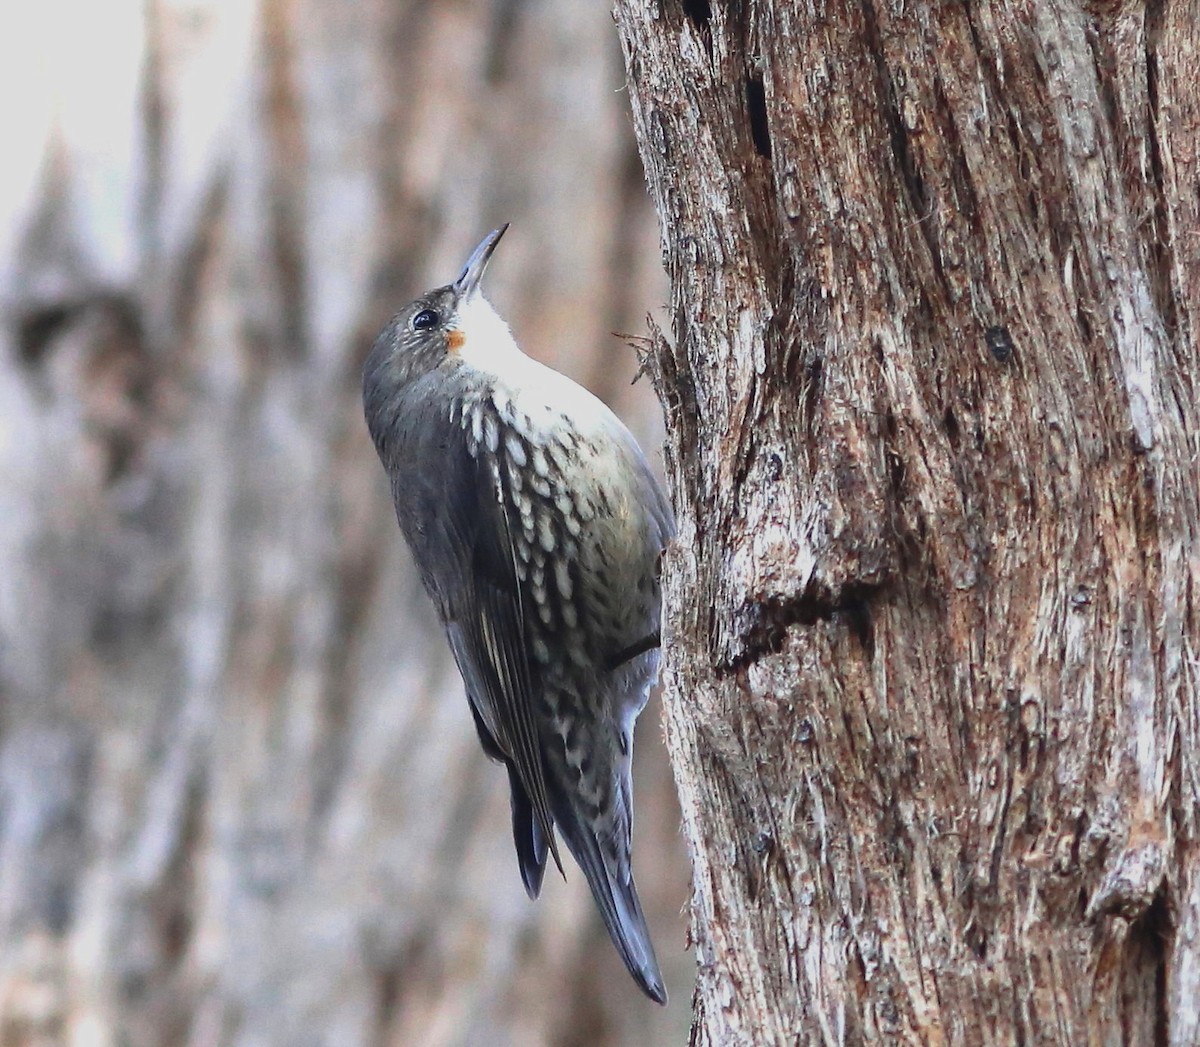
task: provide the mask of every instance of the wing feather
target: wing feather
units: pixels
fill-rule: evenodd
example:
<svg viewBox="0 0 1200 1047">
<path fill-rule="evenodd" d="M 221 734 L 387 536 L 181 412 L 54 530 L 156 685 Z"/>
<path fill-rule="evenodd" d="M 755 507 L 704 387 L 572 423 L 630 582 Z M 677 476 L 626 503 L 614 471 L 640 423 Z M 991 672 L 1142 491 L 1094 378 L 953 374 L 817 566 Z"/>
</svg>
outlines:
<svg viewBox="0 0 1200 1047">
<path fill-rule="evenodd" d="M 489 463 L 464 455 L 460 462 L 467 475 L 454 482 L 462 496 L 446 524 L 453 530 L 460 555 L 452 558 L 458 569 L 452 606 L 446 607 L 446 624 L 451 646 L 477 715 L 515 773 L 527 797 L 535 825 L 561 872 L 562 866 L 553 831 L 553 821 L 542 748 L 535 713 L 535 681 L 529 657 L 523 603 L 501 480 Z"/>
</svg>

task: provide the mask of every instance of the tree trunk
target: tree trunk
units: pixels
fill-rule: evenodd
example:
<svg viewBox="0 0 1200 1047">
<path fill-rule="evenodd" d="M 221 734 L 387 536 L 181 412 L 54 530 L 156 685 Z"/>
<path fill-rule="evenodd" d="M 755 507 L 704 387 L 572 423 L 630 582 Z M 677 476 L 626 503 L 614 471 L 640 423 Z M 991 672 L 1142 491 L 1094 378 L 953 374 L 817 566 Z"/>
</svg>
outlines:
<svg viewBox="0 0 1200 1047">
<path fill-rule="evenodd" d="M 617 9 L 641 153 L 662 223 L 673 313 L 673 339 L 657 335 L 652 358 L 667 417 L 667 451 L 681 533 L 667 561 L 667 730 L 694 867 L 693 932 L 699 955 L 694 1044 L 1200 1044 L 1200 418 L 1200 19 L 1194 2 L 832 3 L 791 0 L 618 0 Z"/>
<path fill-rule="evenodd" d="M 639 1044 L 685 1034 L 686 1009 L 664 1012 L 639 996 L 603 933 L 581 874 L 550 878 L 537 906 L 525 899 L 510 838 L 506 777 L 481 754 L 456 670 L 396 527 L 387 488 L 361 416 L 358 369 L 378 328 L 410 295 L 452 279 L 481 235 L 507 218 L 515 224 L 489 272 L 489 292 L 528 350 L 595 387 L 644 433 L 657 410 L 647 386 L 629 391 L 637 359 L 611 332 L 632 330 L 665 293 L 609 14 L 583 5 L 282 0 L 80 3 L 7 5 L 0 17 L 4 160 L 0 204 L 0 921 L 0 1041 L 5 1045 L 262 1045 Z M 669 775 L 652 725 L 639 741 L 637 870 L 645 904 L 674 992 L 692 976 L 678 912 L 687 884 Z"/>
</svg>

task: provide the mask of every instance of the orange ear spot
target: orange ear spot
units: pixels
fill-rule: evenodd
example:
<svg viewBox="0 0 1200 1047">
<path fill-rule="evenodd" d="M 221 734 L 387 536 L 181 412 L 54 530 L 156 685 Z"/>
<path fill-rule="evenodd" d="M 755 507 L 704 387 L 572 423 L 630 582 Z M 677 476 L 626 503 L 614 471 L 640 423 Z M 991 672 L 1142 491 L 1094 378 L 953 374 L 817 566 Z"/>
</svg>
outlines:
<svg viewBox="0 0 1200 1047">
<path fill-rule="evenodd" d="M 462 348 L 466 341 L 465 334 L 460 330 L 452 329 L 447 332 L 447 341 L 449 352 L 456 352 Z"/>
</svg>

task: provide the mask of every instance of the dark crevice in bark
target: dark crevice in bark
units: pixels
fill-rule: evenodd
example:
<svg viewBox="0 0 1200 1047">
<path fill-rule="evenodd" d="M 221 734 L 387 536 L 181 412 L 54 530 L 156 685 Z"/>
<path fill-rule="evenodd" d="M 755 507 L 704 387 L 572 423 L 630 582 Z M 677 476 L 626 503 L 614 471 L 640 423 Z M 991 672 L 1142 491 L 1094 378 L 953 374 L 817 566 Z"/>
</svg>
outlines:
<svg viewBox="0 0 1200 1047">
<path fill-rule="evenodd" d="M 1003 61 L 1003 52 L 996 54 L 984 42 L 976 23 L 974 5 L 964 3 L 962 10 L 974 52 L 978 60 L 979 66 L 984 75 L 982 88 L 985 101 L 989 108 L 1004 97 L 1005 72 L 1000 67 Z"/>
<path fill-rule="evenodd" d="M 1094 332 L 1089 314 L 1089 306 L 1084 295 L 1080 294 L 1076 304 L 1075 315 L 1076 324 L 1081 336 L 1081 344 L 1086 346 L 1093 342 Z"/>
<path fill-rule="evenodd" d="M 752 137 L 756 151 L 762 157 L 770 159 L 772 152 L 764 83 L 761 72 L 746 76 L 746 100 Z"/>
<path fill-rule="evenodd" d="M 943 425 L 949 441 L 951 445 L 957 447 L 961 435 L 960 426 L 952 406 L 948 406 L 944 409 L 943 416 Z"/>
<path fill-rule="evenodd" d="M 869 602 L 865 597 L 847 596 L 842 601 L 840 607 L 849 630 L 862 648 L 868 662 L 874 659 L 875 644 L 874 637 L 874 625 Z"/>
<path fill-rule="evenodd" d="M 751 848 L 761 863 L 761 870 L 764 875 L 769 871 L 774 872 L 776 881 L 782 885 L 791 904 L 799 904 L 788 856 L 781 851 L 779 841 L 786 839 L 790 826 L 781 824 L 778 810 L 772 799 L 769 782 L 763 781 L 760 770 L 759 781 L 762 800 L 760 826 L 754 835 Z M 811 721 L 806 717 L 800 723 L 809 725 L 806 736 L 801 726 L 799 733 L 789 735 L 789 744 L 798 739 L 806 745 L 814 743 Z M 761 738 L 767 728 L 758 713 L 758 707 L 750 704 L 749 711 L 754 718 Z M 744 742 L 748 751 L 753 751 L 754 738 L 745 738 Z M 768 824 L 766 828 L 760 827 L 763 820 Z"/>
<path fill-rule="evenodd" d="M 1032 154 L 1026 143 L 1026 136 L 1020 124 L 1018 114 L 1010 108 L 1005 108 L 1003 127 L 1012 149 L 1019 183 L 1029 188 L 1021 197 L 1026 209 L 1026 214 L 1031 224 L 1036 227 L 1040 222 L 1041 211 L 1038 194 L 1038 184 L 1037 173 L 1032 162 Z"/>
<path fill-rule="evenodd" d="M 766 459 L 767 464 L 766 469 L 766 479 L 768 483 L 776 483 L 782 478 L 784 470 L 783 460 L 779 454 L 775 452 L 770 452 Z"/>
<path fill-rule="evenodd" d="M 1148 1047 L 1167 1047 L 1169 1042 L 1168 997 L 1168 964 L 1167 947 L 1175 935 L 1165 890 L 1159 889 L 1149 907 L 1130 927 L 1119 969 L 1123 984 L 1123 1010 L 1122 1019 L 1127 1043 L 1146 1043 Z M 1149 1031 L 1152 1037 L 1148 1042 L 1142 1034 Z"/>
<path fill-rule="evenodd" d="M 814 425 L 824 388 L 824 359 L 819 355 L 814 355 L 804 366 L 803 393 L 802 401 L 806 431 L 810 441 L 814 434 Z"/>
<path fill-rule="evenodd" d="M 1158 57 L 1164 14 L 1164 0 L 1148 0 L 1145 13 L 1147 112 L 1145 121 L 1148 154 L 1151 171 L 1150 189 L 1153 200 L 1153 220 L 1150 224 L 1147 249 L 1149 255 L 1152 292 L 1167 332 L 1173 336 L 1178 322 L 1174 290 L 1174 246 L 1171 241 L 1166 192 L 1166 183 L 1159 132 L 1160 99 Z"/>
<path fill-rule="evenodd" d="M 1014 344 L 1008 328 L 1002 325 L 993 325 L 985 331 L 985 339 L 989 352 L 998 363 L 1005 364 L 1011 362 L 1014 352 Z"/>
<path fill-rule="evenodd" d="M 710 27 L 712 14 L 709 0 L 682 0 L 682 9 L 685 15 L 692 24 L 698 28 L 708 31 Z"/>
<path fill-rule="evenodd" d="M 1093 22 L 1085 32 L 1095 77 L 1096 89 L 1104 120 L 1111 130 L 1114 151 L 1119 157 L 1122 150 L 1121 119 L 1121 108 L 1117 90 L 1115 59 L 1107 34 L 1102 39 Z"/>
<path fill-rule="evenodd" d="M 960 853 L 960 870 L 958 876 L 962 883 L 961 905 L 964 919 L 963 938 L 966 945 L 979 960 L 986 960 L 993 928 L 996 905 L 995 893 L 990 884 L 985 883 L 974 875 L 972 856 L 967 848 Z"/>
<path fill-rule="evenodd" d="M 1023 705 L 1022 700 L 1016 695 L 1010 692 L 1007 704 L 1009 733 L 1010 739 L 1009 748 L 1013 748 L 1011 740 L 1015 738 L 1015 753 L 1018 769 L 1025 775 L 1039 772 L 1045 749 L 1045 733 L 1035 729 L 1030 729 L 1022 719 Z M 1036 834 L 1045 825 L 1038 809 L 1032 803 L 1026 806 L 1026 814 L 1022 829 Z M 1028 787 L 1032 790 L 1037 790 L 1036 781 Z"/>
<path fill-rule="evenodd" d="M 793 599 L 769 599 L 746 604 L 733 614 L 734 631 L 739 640 L 738 653 L 732 661 L 717 668 L 729 671 L 736 671 L 782 650 L 789 630 L 794 626 L 811 626 L 821 622 L 841 622 L 860 645 L 869 661 L 874 655 L 874 629 L 870 603 L 886 586 L 882 583 L 850 582 L 833 591 L 811 584 L 805 593 Z"/>
<path fill-rule="evenodd" d="M 740 515 L 748 504 L 752 504 L 754 499 L 753 487 L 747 483 L 759 454 L 759 430 L 763 423 L 761 404 L 762 381 L 756 379 L 750 382 L 746 391 L 747 402 L 742 423 L 735 428 L 736 440 L 727 451 L 735 465 L 730 480 L 730 494 L 729 503 L 731 514 Z M 764 340 L 768 337 L 764 331 Z"/>
<path fill-rule="evenodd" d="M 909 146 L 908 135 L 900 109 L 894 80 L 888 67 L 876 12 L 872 0 L 863 0 L 862 6 L 868 52 L 875 64 L 879 97 L 879 109 L 882 116 L 896 163 L 896 173 L 923 234 L 928 239 L 933 263 L 940 273 L 940 260 L 925 221 L 930 214 L 931 204 L 927 188 L 917 168 Z"/>
<path fill-rule="evenodd" d="M 670 344 L 651 318 L 647 317 L 649 331 L 656 347 L 653 353 L 648 354 L 648 372 L 663 409 L 668 430 L 680 432 L 679 440 L 668 440 L 663 447 L 669 475 L 676 487 L 675 509 L 678 513 L 684 492 L 692 492 L 698 504 L 704 504 L 708 494 L 702 489 L 702 472 L 696 457 L 703 445 L 700 438 L 700 422 L 694 377 L 683 354 L 684 364 L 680 366 L 675 347 Z M 675 331 L 683 331 L 686 327 L 686 317 L 676 316 Z M 682 448 L 686 457 L 675 457 L 675 448 Z"/>
</svg>

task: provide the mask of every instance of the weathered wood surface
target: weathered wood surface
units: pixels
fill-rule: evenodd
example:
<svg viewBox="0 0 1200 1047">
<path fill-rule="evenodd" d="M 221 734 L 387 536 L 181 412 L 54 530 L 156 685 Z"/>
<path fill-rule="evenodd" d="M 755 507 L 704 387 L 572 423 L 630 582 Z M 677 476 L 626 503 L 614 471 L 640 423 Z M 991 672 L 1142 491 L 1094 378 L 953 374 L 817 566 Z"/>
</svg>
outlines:
<svg viewBox="0 0 1200 1047">
<path fill-rule="evenodd" d="M 646 385 L 629 388 L 637 361 L 612 331 L 634 331 L 665 296 L 654 220 L 635 151 L 617 43 L 609 14 L 583 5 L 266 0 L 261 4 L 111 0 L 7 6 L 0 18 L 4 158 L 0 176 L 0 1039 L 5 1045 L 640 1044 L 684 1040 L 691 968 L 679 912 L 688 892 L 674 797 L 652 710 L 641 733 L 636 867 L 676 1006 L 665 1012 L 640 998 L 603 935 L 581 875 L 549 880 L 537 907 L 526 901 L 511 848 L 504 774 L 483 761 L 451 661 L 402 544 L 358 404 L 358 369 L 377 328 L 405 296 L 453 277 L 478 236 L 504 219 L 515 223 L 489 275 L 490 293 L 528 348 L 603 393 L 655 445 L 657 408 Z"/>
<path fill-rule="evenodd" d="M 618 0 L 617 9 L 640 147 L 662 223 L 674 319 L 655 351 L 681 537 L 667 564 L 668 733 L 695 870 L 693 928 L 700 959 L 695 1044 L 1200 1044 L 1200 202 L 1200 17 L 1187 0 L 1079 5 L 1071 0 L 972 3 Z"/>
</svg>

